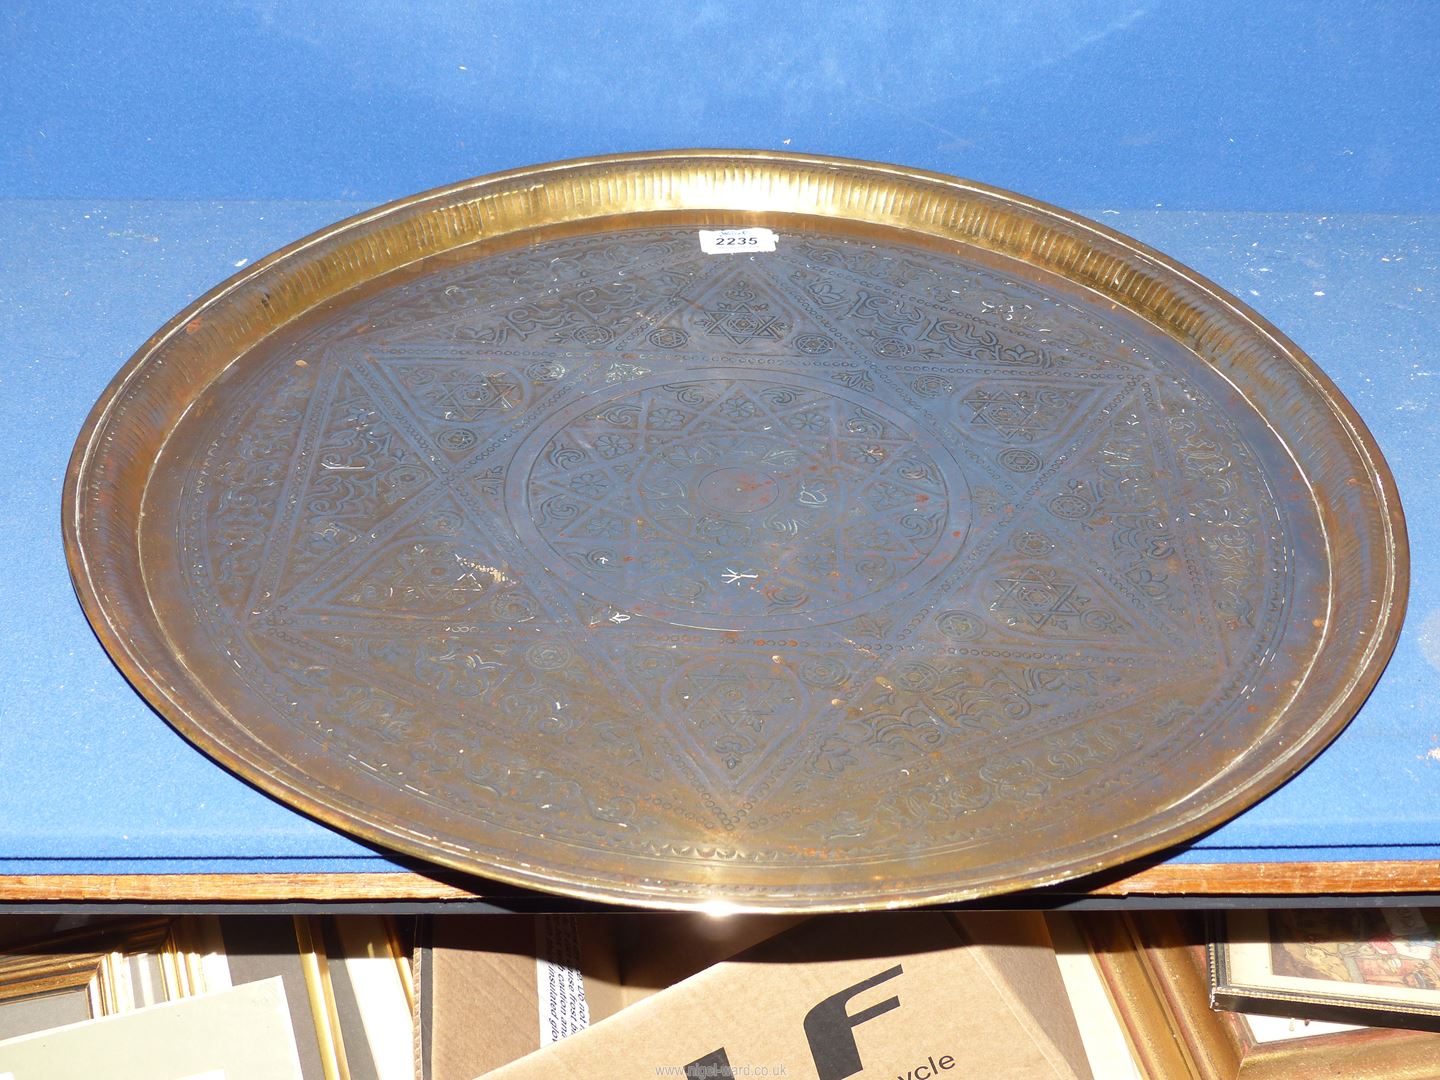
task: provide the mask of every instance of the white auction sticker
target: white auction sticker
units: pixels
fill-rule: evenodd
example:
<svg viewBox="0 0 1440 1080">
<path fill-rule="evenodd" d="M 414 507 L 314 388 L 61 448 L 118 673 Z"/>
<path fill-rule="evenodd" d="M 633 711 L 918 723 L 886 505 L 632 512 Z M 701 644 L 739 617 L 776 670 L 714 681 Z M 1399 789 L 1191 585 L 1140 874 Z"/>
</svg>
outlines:
<svg viewBox="0 0 1440 1080">
<path fill-rule="evenodd" d="M 702 228 L 698 233 L 702 251 L 707 254 L 720 254 L 746 252 L 773 252 L 777 250 L 777 234 L 769 228 L 753 227 L 743 228 L 707 230 Z"/>
</svg>

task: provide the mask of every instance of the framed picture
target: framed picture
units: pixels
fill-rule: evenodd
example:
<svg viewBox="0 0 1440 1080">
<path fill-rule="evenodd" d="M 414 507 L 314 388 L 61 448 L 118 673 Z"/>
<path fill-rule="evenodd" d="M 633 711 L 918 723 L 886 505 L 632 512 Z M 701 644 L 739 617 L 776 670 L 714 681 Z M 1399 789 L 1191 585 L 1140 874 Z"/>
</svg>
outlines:
<svg viewBox="0 0 1440 1080">
<path fill-rule="evenodd" d="M 91 920 L 64 929 L 51 920 L 7 923 L 0 945 L 0 1041 L 279 978 L 304 1080 L 409 1080 L 413 1077 L 412 988 L 406 922 L 375 915 L 326 916 L 226 915 Z"/>
<path fill-rule="evenodd" d="M 1211 921 L 1210 957 L 1213 999 L 1218 1007 L 1261 1013 L 1373 1025 L 1440 1030 L 1440 909 L 1377 908 L 1373 909 L 1253 910 L 1218 913 Z"/>
<path fill-rule="evenodd" d="M 228 979 L 215 963 L 217 923 L 206 917 L 157 917 L 90 923 L 64 930 L 54 928 L 40 935 L 8 941 L 0 958 L 0 1040 L 63 1025 L 114 1015 L 228 986 Z"/>
<path fill-rule="evenodd" d="M 1319 1076 L 1340 1076 L 1370 1080 L 1433 1076 L 1440 1057 L 1440 1034 L 1366 1026 L 1340 1028 L 1313 1021 L 1286 1021 L 1211 1008 L 1206 927 L 1202 917 L 1177 911 L 1129 912 L 1088 912 L 1074 918 L 1088 946 L 1142 1076 L 1158 1079 L 1191 1078 L 1198 1080 L 1267 1080 Z"/>
</svg>

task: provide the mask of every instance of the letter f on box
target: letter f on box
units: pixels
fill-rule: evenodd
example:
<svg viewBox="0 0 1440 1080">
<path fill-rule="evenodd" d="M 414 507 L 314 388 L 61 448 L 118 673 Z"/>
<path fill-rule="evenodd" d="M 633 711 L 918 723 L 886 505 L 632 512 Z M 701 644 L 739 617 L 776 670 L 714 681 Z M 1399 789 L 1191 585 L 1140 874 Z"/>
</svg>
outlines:
<svg viewBox="0 0 1440 1080">
<path fill-rule="evenodd" d="M 825 999 L 810 1010 L 804 1021 L 804 1028 L 818 1075 L 818 1080 L 842 1080 L 861 1071 L 862 1065 L 854 1033 L 855 1027 L 899 1007 L 898 997 L 889 998 L 854 1014 L 847 1013 L 847 1005 L 850 999 L 865 991 L 902 974 L 902 966 L 897 965 Z"/>
</svg>

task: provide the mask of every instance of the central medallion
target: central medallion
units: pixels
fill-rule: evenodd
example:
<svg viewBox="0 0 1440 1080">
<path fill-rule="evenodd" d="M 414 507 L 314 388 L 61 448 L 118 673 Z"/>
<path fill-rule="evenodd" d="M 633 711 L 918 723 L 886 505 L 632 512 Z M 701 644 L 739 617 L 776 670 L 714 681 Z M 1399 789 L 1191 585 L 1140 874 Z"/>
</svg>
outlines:
<svg viewBox="0 0 1440 1080">
<path fill-rule="evenodd" d="M 915 589 L 942 571 L 962 546 L 970 520 L 968 489 L 958 465 L 942 443 L 877 397 L 790 374 L 783 381 L 750 371 L 702 369 L 674 379 L 633 381 L 573 403 L 541 421 L 521 446 L 506 495 L 513 526 L 531 551 L 553 555 L 547 568 L 581 592 L 615 605 L 617 615 L 638 614 L 686 627 L 726 630 L 774 630 L 842 621 L 885 602 L 894 592 Z"/>
<path fill-rule="evenodd" d="M 757 513 L 771 506 L 778 496 L 780 485 L 774 476 L 741 466 L 733 466 L 714 470 L 705 476 L 697 487 L 700 501 L 712 511 L 723 514 L 748 514 Z"/>
</svg>

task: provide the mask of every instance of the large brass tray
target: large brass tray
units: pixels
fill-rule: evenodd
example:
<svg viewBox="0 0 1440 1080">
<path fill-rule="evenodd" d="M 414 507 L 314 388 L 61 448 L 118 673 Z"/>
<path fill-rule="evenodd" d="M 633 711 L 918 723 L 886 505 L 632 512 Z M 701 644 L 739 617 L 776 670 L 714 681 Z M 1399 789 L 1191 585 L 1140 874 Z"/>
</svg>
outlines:
<svg viewBox="0 0 1440 1080">
<path fill-rule="evenodd" d="M 589 159 L 489 176 L 390 204 L 295 243 L 222 284 L 159 331 L 114 379 L 81 434 L 64 492 L 65 539 L 80 600 L 114 661 L 168 721 L 219 762 L 308 814 L 391 848 L 523 886 L 645 905 L 824 910 L 869 908 L 973 897 L 1078 876 L 1192 837 L 1272 791 L 1338 733 L 1376 680 L 1398 633 L 1408 570 L 1402 517 L 1391 475 L 1361 421 L 1324 375 L 1264 319 L 1194 273 L 1102 226 L 1000 190 L 903 168 L 776 153 L 701 151 Z M 776 249 L 745 239 L 707 253 L 699 229 L 773 229 Z"/>
</svg>

